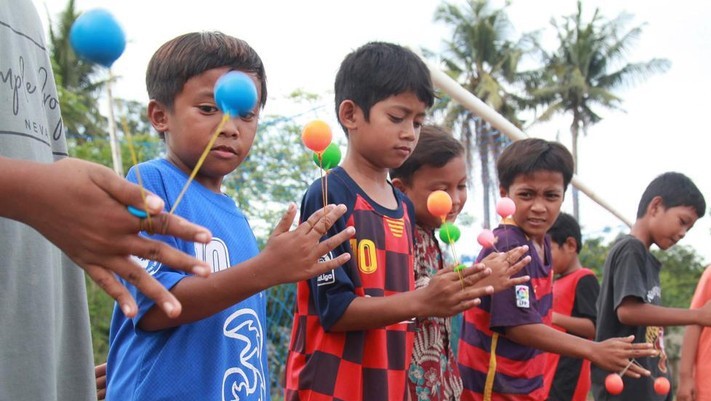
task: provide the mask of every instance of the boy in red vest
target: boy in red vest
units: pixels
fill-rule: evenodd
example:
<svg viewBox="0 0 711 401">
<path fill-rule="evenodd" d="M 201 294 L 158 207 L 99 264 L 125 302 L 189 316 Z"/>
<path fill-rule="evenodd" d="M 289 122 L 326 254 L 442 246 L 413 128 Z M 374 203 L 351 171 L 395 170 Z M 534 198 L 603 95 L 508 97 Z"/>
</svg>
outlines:
<svg viewBox="0 0 711 401">
<path fill-rule="evenodd" d="M 582 243 L 580 226 L 573 216 L 562 212 L 548 232 L 551 239 L 552 268 L 555 275 L 553 286 L 553 306 L 552 323 L 554 328 L 584 338 L 591 339 L 595 337 L 596 303 L 600 290 L 600 285 L 593 271 L 582 266 L 579 257 Z M 549 353 L 547 357 L 544 381 L 544 385 L 548 393 L 547 401 L 585 401 L 590 388 L 590 360 Z"/>
</svg>

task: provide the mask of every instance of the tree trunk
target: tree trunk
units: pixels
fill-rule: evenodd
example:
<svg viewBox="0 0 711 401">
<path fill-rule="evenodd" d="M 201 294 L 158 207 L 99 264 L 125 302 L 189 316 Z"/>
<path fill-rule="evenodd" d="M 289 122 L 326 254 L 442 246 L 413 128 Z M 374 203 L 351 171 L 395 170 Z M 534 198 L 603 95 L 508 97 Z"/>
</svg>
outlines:
<svg viewBox="0 0 711 401">
<path fill-rule="evenodd" d="M 574 116 L 574 120 L 571 126 L 572 146 L 572 154 L 574 162 L 574 174 L 577 175 L 578 171 L 578 150 L 577 148 L 579 132 L 579 120 L 577 116 Z M 580 222 L 579 207 L 579 192 L 577 188 L 573 186 L 572 188 L 573 204 L 573 215 L 576 221 Z"/>
</svg>

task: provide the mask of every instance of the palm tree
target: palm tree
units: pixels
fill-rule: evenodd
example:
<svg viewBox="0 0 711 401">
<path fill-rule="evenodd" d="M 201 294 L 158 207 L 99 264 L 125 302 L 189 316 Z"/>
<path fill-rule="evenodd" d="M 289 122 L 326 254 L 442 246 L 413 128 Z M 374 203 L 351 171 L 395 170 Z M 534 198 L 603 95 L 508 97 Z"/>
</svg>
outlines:
<svg viewBox="0 0 711 401">
<path fill-rule="evenodd" d="M 572 120 L 570 128 L 572 140 L 572 152 L 575 162 L 575 172 L 578 172 L 578 141 L 580 133 L 586 135 L 590 126 L 599 122 L 602 118 L 595 109 L 602 108 L 613 110 L 619 110 L 622 100 L 614 91 L 619 88 L 642 80 L 653 73 L 666 71 L 671 64 L 668 60 L 656 58 L 646 62 L 634 63 L 626 63 L 626 56 L 631 47 L 641 35 L 642 29 L 641 24 L 627 31 L 624 29 L 630 16 L 623 14 L 612 20 L 607 20 L 600 15 L 599 9 L 596 9 L 590 21 L 584 21 L 582 14 L 582 2 L 578 1 L 576 14 L 565 17 L 560 22 L 552 19 L 551 23 L 557 31 L 558 47 L 552 54 L 542 50 L 545 67 L 539 72 L 544 84 L 531 90 L 534 103 L 545 108 L 537 120 L 546 121 L 558 113 L 572 114 Z M 573 198 L 574 216 L 579 219 L 578 191 L 573 187 Z"/>
<path fill-rule="evenodd" d="M 516 116 L 520 99 L 509 92 L 505 84 L 514 84 L 518 77 L 518 64 L 523 54 L 520 45 L 508 40 L 511 26 L 504 8 L 492 10 L 487 0 L 469 0 L 461 7 L 446 3 L 436 9 L 435 20 L 447 23 L 453 27 L 452 40 L 444 42 L 445 49 L 441 56 L 446 72 L 461 85 L 519 127 L 521 123 Z M 444 96 L 436 107 L 434 112 L 444 114 L 444 125 L 458 133 L 467 150 L 467 163 L 470 170 L 474 168 L 474 154 L 478 156 L 481 172 L 484 228 L 490 228 L 491 200 L 497 196 L 496 180 L 493 176 L 492 167 L 495 159 L 510 140 L 478 116 Z"/>
<path fill-rule="evenodd" d="M 79 15 L 75 8 L 75 0 L 69 0 L 65 8 L 59 15 L 59 20 L 55 28 L 51 22 L 48 30 L 49 35 L 53 68 L 58 88 L 60 102 L 64 123 L 67 129 L 67 137 L 69 141 L 81 144 L 96 138 L 102 138 L 107 136 L 107 120 L 99 113 L 98 101 L 104 81 L 97 79 L 100 67 L 77 57 L 70 45 L 69 34 L 72 25 Z"/>
</svg>

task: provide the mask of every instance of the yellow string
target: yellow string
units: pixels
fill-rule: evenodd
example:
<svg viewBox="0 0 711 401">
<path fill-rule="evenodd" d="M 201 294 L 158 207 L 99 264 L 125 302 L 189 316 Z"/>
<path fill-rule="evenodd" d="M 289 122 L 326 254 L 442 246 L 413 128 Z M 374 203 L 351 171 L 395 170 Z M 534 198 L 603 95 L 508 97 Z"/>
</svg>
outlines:
<svg viewBox="0 0 711 401">
<path fill-rule="evenodd" d="M 189 177 L 178 196 L 172 208 L 171 209 L 170 214 L 173 214 L 186 192 L 190 184 L 198 172 L 220 133 L 222 129 L 230 117 L 229 113 L 225 113 L 221 121 L 218 125 L 216 129 L 205 148 Z"/>
<path fill-rule="evenodd" d="M 497 365 L 496 356 L 496 350 L 498 341 L 499 333 L 493 333 L 491 345 L 491 348 L 489 364 L 489 368 L 486 379 L 483 397 L 483 401 L 491 401 L 492 398 L 493 384 L 496 372 Z"/>
<path fill-rule="evenodd" d="M 122 125 L 124 132 L 126 136 L 127 142 L 131 156 L 133 165 L 134 165 L 138 184 L 140 189 L 140 193 L 144 204 L 145 211 L 147 215 L 147 220 L 149 232 L 153 232 L 152 223 L 151 217 L 148 209 L 145 191 L 140 173 L 140 170 L 138 164 L 138 160 L 132 138 L 125 115 L 122 115 L 121 120 Z"/>
</svg>

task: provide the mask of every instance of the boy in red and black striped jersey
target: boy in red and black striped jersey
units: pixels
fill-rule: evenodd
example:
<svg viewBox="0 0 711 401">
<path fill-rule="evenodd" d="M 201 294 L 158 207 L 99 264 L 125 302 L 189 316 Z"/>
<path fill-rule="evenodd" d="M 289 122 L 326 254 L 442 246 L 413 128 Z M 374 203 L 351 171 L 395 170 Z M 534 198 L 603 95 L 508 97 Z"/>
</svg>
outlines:
<svg viewBox="0 0 711 401">
<path fill-rule="evenodd" d="M 552 270 L 555 276 L 553 284 L 553 312 L 552 319 L 553 327 L 565 332 L 589 339 L 595 338 L 595 325 L 597 313 L 596 304 L 600 289 L 600 285 L 593 271 L 582 266 L 579 257 L 582 244 L 582 238 L 580 226 L 574 217 L 566 213 L 560 213 L 554 224 L 548 231 L 551 241 Z M 544 381 L 549 401 L 586 401 L 590 388 L 590 361 L 584 359 L 565 356 L 548 352 Z"/>
<path fill-rule="evenodd" d="M 546 351 L 587 359 L 612 371 L 622 371 L 631 357 L 645 356 L 654 354 L 650 344 L 632 344 L 633 336 L 597 343 L 561 332 L 551 327 L 552 288 L 550 240 L 546 233 L 557 217 L 574 170 L 572 155 L 563 145 L 536 138 L 529 138 L 511 143 L 496 161 L 501 197 L 511 197 L 517 207 L 514 214 L 494 230 L 498 251 L 504 251 L 516 246 L 528 245 L 532 261 L 518 274 L 530 276 L 530 281 L 482 298 L 481 304 L 465 311 L 460 338 L 458 359 L 464 387 L 462 400 L 490 400 L 543 401 L 546 396 L 543 384 Z M 637 377 L 650 372 L 632 365 L 626 374 Z M 486 248 L 479 254 L 479 260 L 495 250 Z"/>
<path fill-rule="evenodd" d="M 341 167 L 333 168 L 328 175 L 328 203 L 344 203 L 348 210 L 327 233 L 327 237 L 349 226 L 356 227 L 355 237 L 323 257 L 327 259 L 346 253 L 352 255 L 351 260 L 330 272 L 311 280 L 297 283 L 297 301 L 286 369 L 286 400 L 406 401 L 406 383 L 414 336 L 414 316 L 451 316 L 475 305 L 478 297 L 494 291 L 491 286 L 479 289 L 470 286 L 488 273 L 486 269 L 467 269 L 463 271 L 466 288 L 462 288 L 458 274 L 449 268 L 436 275 L 425 288 L 414 290 L 413 258 L 413 239 L 414 209 L 412 203 L 388 181 L 388 169 L 400 166 L 415 148 L 426 111 L 434 103 L 434 93 L 428 69 L 419 57 L 409 50 L 394 44 L 376 42 L 366 44 L 349 54 L 342 63 L 335 81 L 335 102 L 337 115 L 348 139 L 348 150 Z M 302 201 L 301 214 L 307 216 L 324 205 L 319 181 L 309 188 Z"/>
</svg>

